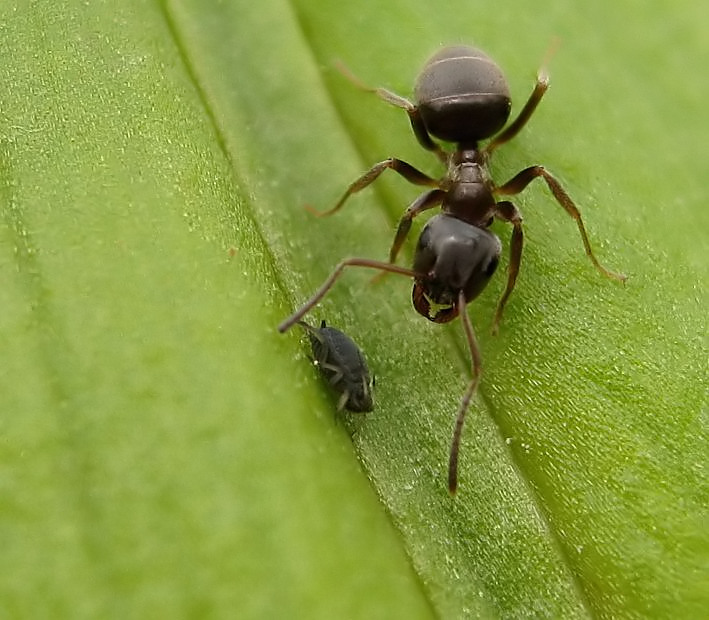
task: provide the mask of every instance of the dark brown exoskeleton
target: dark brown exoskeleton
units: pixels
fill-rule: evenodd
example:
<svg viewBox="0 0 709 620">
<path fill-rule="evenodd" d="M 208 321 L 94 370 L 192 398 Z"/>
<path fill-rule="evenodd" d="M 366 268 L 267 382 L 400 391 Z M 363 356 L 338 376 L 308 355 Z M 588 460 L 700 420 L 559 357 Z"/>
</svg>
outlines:
<svg viewBox="0 0 709 620">
<path fill-rule="evenodd" d="M 417 311 L 431 321 L 445 324 L 460 314 L 471 355 L 471 378 L 458 409 L 450 452 L 448 483 L 451 494 L 456 492 L 459 444 L 465 415 L 480 378 L 481 358 L 466 306 L 484 289 L 496 269 L 501 251 L 500 240 L 488 230 L 495 218 L 513 224 L 507 286 L 498 304 L 493 323 L 493 332 L 498 330 L 505 305 L 515 285 L 520 265 L 523 243 L 522 215 L 513 203 L 496 197 L 517 194 L 538 176 L 543 179 L 557 201 L 576 222 L 588 257 L 602 275 L 624 282 L 627 276 L 608 270 L 594 256 L 579 210 L 557 180 L 542 166 L 527 167 L 501 186 L 493 181 L 488 170 L 488 162 L 495 149 L 515 137 L 530 118 L 548 87 L 548 77 L 544 69 L 540 70 L 533 92 L 516 118 L 481 149 L 478 143 L 493 136 L 504 127 L 510 114 L 511 102 L 507 82 L 500 68 L 484 53 L 474 47 L 454 46 L 441 49 L 427 61 L 415 85 L 415 104 L 387 90 L 368 88 L 349 75 L 361 88 L 375 93 L 385 101 L 406 111 L 418 143 L 433 153 L 448 167 L 443 177 L 435 180 L 400 159 L 390 158 L 378 163 L 352 184 L 333 208 L 318 215 L 330 215 L 339 210 L 350 196 L 368 186 L 386 169 L 392 169 L 413 184 L 431 187 L 409 206 L 400 221 L 390 252 L 388 263 L 362 258 L 351 258 L 342 261 L 318 290 L 301 308 L 279 326 L 279 331 L 286 331 L 318 303 L 348 266 L 360 266 L 408 276 L 414 278 L 413 303 Z M 398 267 L 394 263 L 416 216 L 439 205 L 443 212 L 430 219 L 421 232 L 414 258 L 413 269 Z M 433 138 L 456 144 L 452 152 L 445 151 Z"/>
</svg>

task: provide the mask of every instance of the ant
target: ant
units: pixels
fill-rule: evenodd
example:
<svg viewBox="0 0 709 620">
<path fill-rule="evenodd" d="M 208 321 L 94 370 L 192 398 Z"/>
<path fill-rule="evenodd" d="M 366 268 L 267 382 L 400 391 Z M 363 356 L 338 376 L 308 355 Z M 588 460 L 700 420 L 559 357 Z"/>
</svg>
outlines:
<svg viewBox="0 0 709 620">
<path fill-rule="evenodd" d="M 350 411 L 364 413 L 373 411 L 374 406 L 373 397 L 374 377 L 370 378 L 370 373 L 362 351 L 352 339 L 341 331 L 328 325 L 323 319 L 318 329 L 302 321 L 297 322 L 309 335 L 315 363 L 323 376 L 336 392 L 340 394 L 337 406 L 338 413 L 345 408 Z"/>
<path fill-rule="evenodd" d="M 512 202 L 495 198 L 519 194 L 535 179 L 542 178 L 557 202 L 576 221 L 587 256 L 602 275 L 624 283 L 626 276 L 609 270 L 600 264 L 593 253 L 579 210 L 556 178 L 541 165 L 527 167 L 503 184 L 494 183 L 487 165 L 495 150 L 516 136 L 529 120 L 549 86 L 549 79 L 543 64 L 531 95 L 517 117 L 503 130 L 510 114 L 511 102 L 507 80 L 498 65 L 479 49 L 467 46 L 444 47 L 427 61 L 416 81 L 414 95 L 416 104 L 386 89 L 366 87 L 349 75 L 358 86 L 406 112 L 415 136 L 423 148 L 434 153 L 448 168 L 440 179 L 431 178 L 401 159 L 390 158 L 376 164 L 352 184 L 333 208 L 317 215 L 331 215 L 340 209 L 348 198 L 371 184 L 387 169 L 391 169 L 413 184 L 431 188 L 413 201 L 401 217 L 389 255 L 389 262 L 360 258 L 343 259 L 313 296 L 294 314 L 279 325 L 279 331 L 284 332 L 297 322 L 325 296 L 346 267 L 357 266 L 413 277 L 412 304 L 421 315 L 436 323 L 446 323 L 460 315 L 471 358 L 471 377 L 457 412 L 449 459 L 448 489 L 454 495 L 458 484 L 458 456 L 462 430 L 467 409 L 479 382 L 482 364 L 481 357 L 466 306 L 481 293 L 497 268 L 501 251 L 501 241 L 488 229 L 496 218 L 512 225 L 507 285 L 498 303 L 493 322 L 493 333 L 497 333 L 504 309 L 517 280 L 523 247 L 522 214 Z M 419 237 L 411 270 L 394 264 L 416 216 L 438 206 L 442 212 L 427 221 Z M 433 138 L 456 145 L 452 152 L 445 151 Z M 490 138 L 488 144 L 481 148 L 479 142 Z"/>
</svg>

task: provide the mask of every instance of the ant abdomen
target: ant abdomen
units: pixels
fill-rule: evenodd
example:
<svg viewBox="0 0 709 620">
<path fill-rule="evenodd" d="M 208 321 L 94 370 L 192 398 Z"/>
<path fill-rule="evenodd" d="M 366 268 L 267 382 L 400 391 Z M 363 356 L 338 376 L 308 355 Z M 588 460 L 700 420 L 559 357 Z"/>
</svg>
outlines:
<svg viewBox="0 0 709 620">
<path fill-rule="evenodd" d="M 414 92 L 416 103 L 426 129 L 431 135 L 444 141 L 460 143 L 473 143 L 492 136 L 504 126 L 510 114 L 511 100 L 506 78 L 497 64 L 488 56 L 478 49 L 468 46 L 451 46 L 442 49 L 430 58 L 417 79 Z"/>
</svg>

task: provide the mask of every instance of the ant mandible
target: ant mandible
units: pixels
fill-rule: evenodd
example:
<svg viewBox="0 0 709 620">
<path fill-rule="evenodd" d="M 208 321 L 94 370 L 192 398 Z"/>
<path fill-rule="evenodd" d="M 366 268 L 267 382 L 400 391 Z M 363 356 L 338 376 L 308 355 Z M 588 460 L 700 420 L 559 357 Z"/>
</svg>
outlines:
<svg viewBox="0 0 709 620">
<path fill-rule="evenodd" d="M 376 164 L 352 184 L 333 208 L 318 215 L 331 215 L 340 209 L 348 198 L 371 184 L 385 170 L 392 169 L 411 183 L 432 188 L 416 198 L 406 210 L 399 223 L 387 262 L 361 258 L 342 260 L 313 296 L 297 311 L 278 326 L 283 333 L 296 323 L 325 296 L 346 267 L 357 266 L 408 276 L 414 279 L 412 297 L 414 308 L 432 322 L 445 323 L 460 315 L 471 356 L 471 377 L 457 412 L 449 459 L 448 487 L 451 494 L 456 493 L 458 482 L 458 453 L 465 416 L 481 375 L 481 357 L 466 305 L 480 294 L 497 268 L 502 247 L 498 237 L 488 230 L 495 218 L 512 224 L 509 267 L 506 287 L 498 304 L 493 323 L 493 333 L 497 332 L 505 306 L 517 280 L 523 245 L 522 214 L 512 202 L 495 197 L 520 194 L 534 179 L 541 177 L 564 210 L 576 221 L 587 256 L 603 276 L 624 282 L 627 276 L 609 270 L 600 264 L 593 253 L 579 210 L 557 180 L 543 166 L 527 167 L 501 186 L 493 181 L 488 169 L 489 158 L 497 148 L 515 137 L 528 121 L 548 88 L 549 80 L 544 67 L 540 70 L 532 93 L 517 117 L 502 131 L 510 115 L 511 101 L 505 76 L 495 62 L 480 50 L 465 45 L 442 48 L 427 61 L 415 84 L 415 104 L 387 89 L 363 87 L 352 75 L 348 76 L 363 89 L 376 94 L 385 101 L 406 111 L 416 138 L 422 147 L 434 153 L 448 168 L 440 179 L 431 178 L 401 159 L 390 158 Z M 412 270 L 394 264 L 416 216 L 437 206 L 443 211 L 429 220 L 421 232 L 415 252 Z M 445 151 L 433 138 L 457 145 L 452 152 Z M 478 143 L 493 136 L 492 140 L 481 149 Z"/>
</svg>

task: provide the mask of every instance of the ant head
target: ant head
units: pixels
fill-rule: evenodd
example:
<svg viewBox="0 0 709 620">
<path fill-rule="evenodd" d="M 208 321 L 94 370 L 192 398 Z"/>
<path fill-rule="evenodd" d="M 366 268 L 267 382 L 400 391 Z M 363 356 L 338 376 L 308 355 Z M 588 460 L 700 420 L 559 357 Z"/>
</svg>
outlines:
<svg viewBox="0 0 709 620">
<path fill-rule="evenodd" d="M 508 85 L 504 75 L 495 62 L 480 50 L 467 46 L 454 46 L 441 49 L 428 60 L 416 81 L 415 90 L 416 103 L 427 130 L 433 136 L 445 141 L 468 144 L 490 137 L 503 127 L 509 117 L 511 103 Z"/>
<path fill-rule="evenodd" d="M 431 219 L 424 228 L 419 239 L 414 259 L 414 270 L 427 276 L 415 281 L 412 297 L 414 306 L 419 313 L 432 321 L 442 323 L 450 321 L 458 315 L 458 295 L 462 290 L 467 302 L 477 297 L 487 284 L 497 267 L 501 250 L 500 240 L 489 231 L 469 224 L 451 215 L 439 214 Z"/>
</svg>

